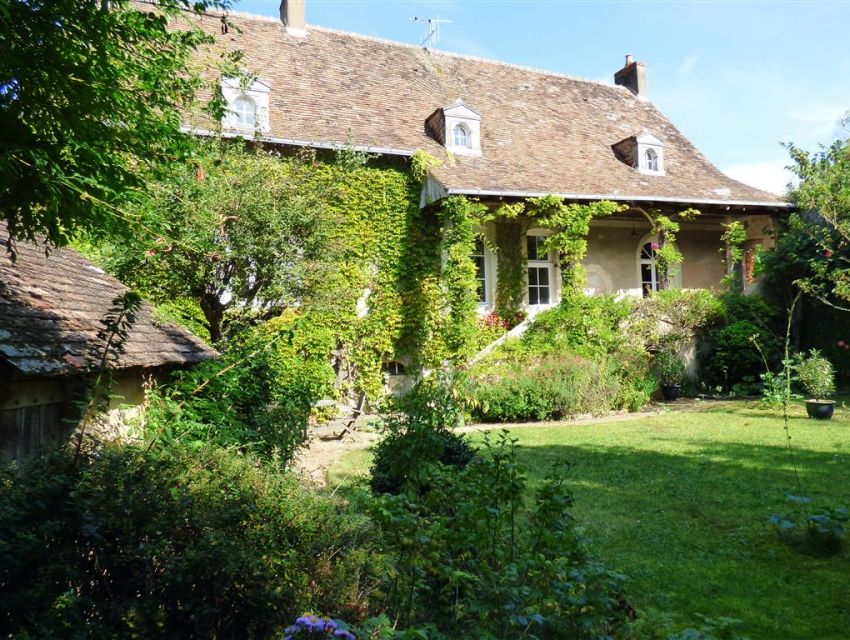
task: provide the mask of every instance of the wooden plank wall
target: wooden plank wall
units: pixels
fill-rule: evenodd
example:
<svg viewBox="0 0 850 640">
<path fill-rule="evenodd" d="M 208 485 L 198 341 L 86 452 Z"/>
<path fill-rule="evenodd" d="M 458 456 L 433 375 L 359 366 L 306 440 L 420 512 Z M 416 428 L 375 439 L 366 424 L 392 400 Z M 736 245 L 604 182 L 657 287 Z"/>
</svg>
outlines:
<svg viewBox="0 0 850 640">
<path fill-rule="evenodd" d="M 62 423 L 62 403 L 57 402 L 50 403 L 0 410 L 0 457 L 7 459 L 19 460 L 26 456 L 34 453 L 42 446 L 52 441 L 56 441 L 61 434 L 67 431 L 67 426 Z"/>
</svg>

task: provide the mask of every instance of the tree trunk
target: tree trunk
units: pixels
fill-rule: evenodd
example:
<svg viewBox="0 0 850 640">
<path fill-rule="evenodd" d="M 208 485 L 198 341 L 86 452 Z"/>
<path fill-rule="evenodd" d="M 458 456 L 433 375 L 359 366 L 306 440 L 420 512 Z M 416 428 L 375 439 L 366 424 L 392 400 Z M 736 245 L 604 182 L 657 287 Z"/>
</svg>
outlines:
<svg viewBox="0 0 850 640">
<path fill-rule="evenodd" d="M 222 337 L 222 324 L 225 307 L 221 302 L 217 295 L 209 293 L 204 293 L 200 301 L 200 305 L 208 324 L 211 342 L 216 343 L 220 341 Z"/>
</svg>

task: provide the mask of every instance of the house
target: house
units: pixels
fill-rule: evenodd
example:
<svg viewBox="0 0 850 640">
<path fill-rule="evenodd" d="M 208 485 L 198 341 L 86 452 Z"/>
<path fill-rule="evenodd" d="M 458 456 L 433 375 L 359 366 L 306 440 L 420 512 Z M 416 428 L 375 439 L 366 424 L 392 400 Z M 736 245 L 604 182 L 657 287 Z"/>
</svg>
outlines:
<svg viewBox="0 0 850 640">
<path fill-rule="evenodd" d="M 97 370 L 105 345 L 102 321 L 109 312 L 115 298 L 126 292 L 126 287 L 71 249 L 57 249 L 46 255 L 44 246 L 21 242 L 16 245 L 17 259 L 13 262 L 6 252 L 6 240 L 0 240 L 0 247 L 5 255 L 0 256 L 0 457 L 19 458 L 34 451 L 43 444 L 67 436 L 79 414 L 78 402 L 85 398 L 85 390 Z M 156 320 L 149 305 L 144 304 L 124 344 L 123 353 L 113 352 L 115 357 L 107 359 L 113 378 L 111 410 L 117 411 L 119 406 L 140 404 L 145 382 L 177 367 L 194 364 L 215 356 L 216 352 L 184 329 Z M 115 427 L 117 420 L 110 420 L 101 425 Z M 5 235 L 5 228 L 0 226 L 0 235 Z"/>
<path fill-rule="evenodd" d="M 660 287 L 650 215 L 698 208 L 699 218 L 683 224 L 676 241 L 684 259 L 670 286 L 688 288 L 718 287 L 727 272 L 721 255 L 723 224 L 737 220 L 745 225 L 748 262 L 757 246 L 770 243 L 774 216 L 789 206 L 782 198 L 735 181 L 721 172 L 651 103 L 645 65 L 629 56 L 610 84 L 306 25 L 304 0 L 283 0 L 279 19 L 236 13 L 196 18 L 223 48 L 242 50 L 246 68 L 258 77 L 249 87 L 223 77 L 220 88 L 231 109 L 223 123 L 187 122 L 186 129 L 202 135 L 222 124 L 224 135 L 257 138 L 271 145 L 333 149 L 348 146 L 403 160 L 422 149 L 440 161 L 430 169 L 422 192 L 422 207 L 434 207 L 451 194 L 473 197 L 491 206 L 552 194 L 574 204 L 608 200 L 628 206 L 624 212 L 592 222 L 585 262 L 587 292 L 642 296 Z M 523 301 L 531 311 L 555 304 L 560 299 L 561 279 L 558 257 L 540 251 L 540 238 L 549 232 L 529 220 L 512 241 L 527 260 L 527 279 Z M 479 242 L 476 251 L 481 312 L 493 309 L 497 288 L 499 222 L 495 220 L 480 230 L 490 242 Z"/>
</svg>

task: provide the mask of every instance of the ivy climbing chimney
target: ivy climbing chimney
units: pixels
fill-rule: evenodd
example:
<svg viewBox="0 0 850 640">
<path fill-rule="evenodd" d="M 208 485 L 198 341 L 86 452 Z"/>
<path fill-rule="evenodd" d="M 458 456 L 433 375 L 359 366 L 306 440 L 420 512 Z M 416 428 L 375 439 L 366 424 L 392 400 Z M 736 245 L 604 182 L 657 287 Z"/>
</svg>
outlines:
<svg viewBox="0 0 850 640">
<path fill-rule="evenodd" d="M 281 20 L 285 27 L 288 34 L 299 37 L 306 37 L 306 0 L 282 0 L 280 6 L 280 12 Z"/>
<path fill-rule="evenodd" d="M 614 74 L 614 80 L 615 84 L 627 88 L 639 98 L 647 99 L 648 93 L 646 75 L 646 66 L 641 62 L 635 62 L 631 54 L 626 55 L 625 66 Z"/>
</svg>

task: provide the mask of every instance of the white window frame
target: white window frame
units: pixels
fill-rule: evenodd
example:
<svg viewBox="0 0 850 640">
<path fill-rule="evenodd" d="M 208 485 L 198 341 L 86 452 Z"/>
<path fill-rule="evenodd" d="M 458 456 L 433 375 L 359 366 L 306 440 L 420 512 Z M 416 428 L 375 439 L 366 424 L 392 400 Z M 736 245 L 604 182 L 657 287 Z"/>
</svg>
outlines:
<svg viewBox="0 0 850 640">
<path fill-rule="evenodd" d="M 650 233 L 640 240 L 637 247 L 637 271 L 638 287 L 641 297 L 647 297 L 648 294 L 644 288 L 643 272 L 642 268 L 645 264 L 651 266 L 651 278 L 650 283 L 653 288 L 652 290 L 656 292 L 660 290 L 660 279 L 658 273 L 657 262 L 657 258 L 648 259 L 643 257 L 643 247 L 647 244 L 658 243 L 658 237 Z M 681 266 L 670 278 L 670 288 L 681 288 Z"/>
<path fill-rule="evenodd" d="M 481 114 L 465 104 L 462 100 L 458 100 L 453 104 L 443 108 L 444 127 L 443 131 L 446 149 L 453 153 L 464 156 L 481 156 Z M 467 133 L 465 146 L 456 145 L 454 138 L 455 129 L 459 124 Z"/>
<path fill-rule="evenodd" d="M 476 246 L 480 241 L 481 251 L 478 253 L 478 246 L 475 247 L 470 255 L 473 259 L 480 258 L 483 269 L 483 278 L 479 278 L 476 268 L 476 283 L 483 282 L 483 300 L 479 299 L 478 304 L 479 308 L 489 308 L 491 303 L 490 288 L 490 277 L 489 252 L 483 231 L 479 231 L 476 236 Z"/>
<path fill-rule="evenodd" d="M 468 127 L 462 123 L 457 123 L 452 130 L 452 146 L 459 148 L 470 149 L 472 144 L 471 133 Z M 459 136 L 462 136 L 463 142 L 459 141 Z"/>
<path fill-rule="evenodd" d="M 255 101 L 247 95 L 243 94 L 234 100 L 233 111 L 234 123 L 239 126 L 249 127 L 253 129 L 256 125 L 257 119 L 257 106 Z M 249 109 L 240 109 L 240 105 L 246 105 L 250 107 Z M 246 116 L 251 117 L 249 122 Z"/>
<path fill-rule="evenodd" d="M 636 137 L 637 151 L 637 167 L 640 172 L 647 175 L 654 175 L 661 176 L 665 175 L 664 162 L 664 143 L 660 140 L 648 132 L 645 132 Z M 650 162 L 650 152 L 654 159 L 654 163 Z"/>
<path fill-rule="evenodd" d="M 534 237 L 538 243 L 550 233 L 544 230 L 531 230 L 526 233 L 524 250 L 526 254 L 527 261 L 525 298 L 527 306 L 532 309 L 543 309 L 548 308 L 556 304 L 556 298 L 557 288 L 555 278 L 555 272 L 552 253 L 546 254 L 544 258 L 531 259 L 528 253 L 528 239 Z M 529 279 L 529 269 L 545 269 L 547 272 L 549 295 L 549 301 L 546 303 L 539 303 L 539 296 L 537 303 L 532 304 L 530 296 L 531 287 L 534 286 L 538 289 L 538 297 L 541 285 L 531 285 Z"/>
</svg>

